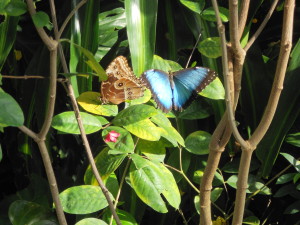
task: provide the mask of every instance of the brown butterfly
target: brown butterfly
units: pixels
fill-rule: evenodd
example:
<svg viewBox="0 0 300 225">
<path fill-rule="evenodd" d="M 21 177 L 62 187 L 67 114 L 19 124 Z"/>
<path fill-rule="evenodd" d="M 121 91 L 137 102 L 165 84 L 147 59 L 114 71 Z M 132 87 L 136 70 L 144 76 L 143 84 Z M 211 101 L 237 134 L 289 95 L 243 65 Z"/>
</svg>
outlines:
<svg viewBox="0 0 300 225">
<path fill-rule="evenodd" d="M 101 82 L 101 96 L 102 102 L 106 104 L 106 103 L 110 102 L 114 104 L 120 104 L 126 100 L 130 100 L 138 98 L 143 96 L 145 90 L 145 86 L 143 82 L 134 75 L 133 72 L 129 66 L 126 58 L 122 56 L 119 56 L 111 62 L 106 70 L 106 74 L 108 75 L 108 80 Z"/>
</svg>

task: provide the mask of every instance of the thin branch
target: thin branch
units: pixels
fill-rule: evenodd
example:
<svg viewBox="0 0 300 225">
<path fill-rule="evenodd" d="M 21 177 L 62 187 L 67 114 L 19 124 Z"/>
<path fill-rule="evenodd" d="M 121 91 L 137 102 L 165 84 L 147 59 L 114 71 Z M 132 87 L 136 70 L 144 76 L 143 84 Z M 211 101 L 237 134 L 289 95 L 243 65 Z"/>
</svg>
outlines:
<svg viewBox="0 0 300 225">
<path fill-rule="evenodd" d="M 56 212 L 58 220 L 60 225 L 67 225 L 66 219 L 64 213 L 63 208 L 60 201 L 59 197 L 59 193 L 55 176 L 51 162 L 46 145 L 44 140 L 42 140 L 37 142 L 39 148 L 47 176 L 50 187 L 50 189 L 55 207 Z"/>
<path fill-rule="evenodd" d="M 39 139 L 38 134 L 37 134 L 25 126 L 23 126 L 25 125 L 18 127 L 22 132 L 30 137 L 36 141 L 40 140 Z"/>
<path fill-rule="evenodd" d="M 238 51 L 238 50 L 240 47 L 240 41 L 238 27 L 239 24 L 238 19 L 238 0 L 229 0 L 229 22 L 230 35 L 230 39 L 232 46 L 234 52 Z M 216 14 L 217 22 L 219 25 L 220 23 L 217 21 L 220 20 Z"/>
<path fill-rule="evenodd" d="M 86 153 L 94 175 L 103 193 L 104 194 L 109 205 L 109 207 L 115 220 L 118 225 L 122 225 L 121 224 L 120 220 L 114 208 L 114 205 L 109 195 L 109 192 L 105 186 L 100 175 L 95 163 L 89 143 L 83 125 L 80 114 L 79 108 L 76 101 L 73 88 L 69 80 L 68 80 L 67 84 L 68 90 L 68 94 L 71 100 L 71 103 L 77 120 L 81 135 L 84 147 L 85 147 Z"/>
<path fill-rule="evenodd" d="M 59 197 L 59 192 L 56 179 L 51 162 L 49 155 L 48 150 L 45 143 L 46 136 L 49 131 L 54 111 L 56 93 L 57 65 L 57 50 L 58 42 L 49 37 L 44 30 L 44 29 L 36 27 L 38 33 L 44 43 L 48 48 L 50 52 L 50 73 L 49 92 L 48 107 L 44 121 L 41 130 L 38 135 L 39 140 L 34 137 L 34 139 L 38 145 L 43 161 L 49 184 L 51 193 L 53 199 L 58 220 L 60 225 L 67 225 L 66 219 L 64 213 Z M 36 13 L 33 2 L 32 0 L 27 0 L 27 6 L 31 17 Z M 24 127 L 20 127 L 20 129 L 30 135 L 34 135 L 29 130 Z"/>
<path fill-rule="evenodd" d="M 50 51 L 50 71 L 49 96 L 49 100 L 48 107 L 43 125 L 40 132 L 39 131 L 39 136 L 41 139 L 45 139 L 47 134 L 49 130 L 51 125 L 52 119 L 54 112 L 55 103 L 56 93 L 57 81 L 56 83 L 57 75 L 57 48 Z"/>
<path fill-rule="evenodd" d="M 245 51 L 249 51 L 248 50 L 252 45 L 257 38 L 260 34 L 264 28 L 271 17 L 271 15 L 272 15 L 279 0 L 274 0 L 265 18 L 257 30 L 254 34 L 249 40 L 245 47 L 244 48 Z"/>
<path fill-rule="evenodd" d="M 82 1 L 78 3 L 76 7 L 72 10 L 63 23 L 58 33 L 58 38 L 60 39 L 61 36 L 65 28 L 73 16 L 79 9 L 80 8 L 88 1 L 86 0 L 82 0 Z"/>
<path fill-rule="evenodd" d="M 275 74 L 274 81 L 268 103 L 265 110 L 262 118 L 257 128 L 249 140 L 252 146 L 256 146 L 261 140 L 267 131 L 271 123 L 275 113 L 281 93 L 282 89 L 289 58 L 292 45 L 293 24 L 294 14 L 295 0 L 288 0 L 285 1 L 282 31 L 281 44 L 279 56 L 278 60 Z"/>
<path fill-rule="evenodd" d="M 238 32 L 238 36 L 240 40 L 243 34 L 247 19 L 249 8 L 250 0 L 242 0 L 241 3 L 241 7 L 239 13 L 238 30 L 239 28 Z"/>
<path fill-rule="evenodd" d="M 57 48 L 57 42 L 50 38 L 44 30 L 45 29 L 41 28 L 35 26 L 36 29 L 39 35 L 43 41 L 50 51 L 53 50 Z M 27 2 L 27 4 L 28 10 L 31 16 L 35 15 L 36 13 L 36 11 L 34 5 L 33 0 L 26 0 Z"/>
</svg>

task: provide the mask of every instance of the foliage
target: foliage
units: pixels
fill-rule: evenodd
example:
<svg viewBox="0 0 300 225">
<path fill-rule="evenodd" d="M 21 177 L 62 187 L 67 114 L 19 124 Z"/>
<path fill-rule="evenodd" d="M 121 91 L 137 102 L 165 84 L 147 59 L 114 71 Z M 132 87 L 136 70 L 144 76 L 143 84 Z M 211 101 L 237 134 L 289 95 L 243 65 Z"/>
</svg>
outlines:
<svg viewBox="0 0 300 225">
<path fill-rule="evenodd" d="M 111 197 L 117 204 L 117 212 L 123 224 L 198 224 L 200 210 L 198 190 L 205 169 L 211 136 L 225 110 L 221 60 L 220 39 L 217 35 L 214 11 L 209 1 L 200 0 L 160 1 L 133 0 L 117 1 L 104 1 L 90 0 L 75 13 L 62 36 L 60 43 L 67 59 L 68 73 L 62 70 L 64 61 L 58 57 L 58 83 L 55 112 L 46 142 L 58 183 L 63 209 L 70 224 L 109 224 L 112 217 L 106 200 L 85 154 L 77 121 L 66 92 L 64 78 L 70 78 L 81 111 L 80 115 L 95 157 L 94 161 Z M 36 34 L 36 27 L 46 27 L 48 33 L 53 34 L 50 7 L 46 1 L 35 2 L 37 12 L 33 18 L 28 14 L 26 4 L 20 0 L 5 0 L 0 7 L 0 14 L 4 18 L 0 24 L 0 163 L 1 179 L 0 224 L 58 224 L 38 147 L 35 142 L 16 128 L 24 125 L 34 131 L 41 129 L 48 107 L 49 55 L 45 46 Z M 264 223 L 293 224 L 299 223 L 300 198 L 299 151 L 300 142 L 299 127 L 300 91 L 298 87 L 300 66 L 300 48 L 299 33 L 295 33 L 293 48 L 283 91 L 274 120 L 267 134 L 258 147 L 251 164 L 247 192 L 247 208 L 243 224 L 260 224 Z M 130 59 L 133 70 L 138 77 L 147 69 L 154 68 L 166 71 L 175 71 L 185 67 L 192 53 L 190 65 L 208 67 L 218 72 L 218 76 L 185 111 L 165 114 L 157 108 L 149 90 L 140 98 L 117 105 L 102 105 L 99 92 L 101 81 L 108 79 L 104 69 L 117 55 L 123 55 Z M 278 42 L 281 31 L 280 24 L 282 12 L 278 10 L 247 56 L 243 74 L 241 98 L 236 112 L 240 133 L 249 138 L 258 124 L 267 102 L 278 54 Z M 239 146 L 232 141 L 223 155 L 219 168 L 214 178 L 211 196 L 215 218 L 212 224 L 223 224 L 231 220 L 240 156 Z M 68 14 L 80 1 L 56 1 L 58 24 L 62 24 Z M 264 9 L 269 3 L 256 1 L 251 6 L 249 18 L 264 19 Z M 256 25 L 251 19 L 241 41 L 246 42 L 249 35 L 255 33 Z M 226 23 L 229 19 L 228 5 L 222 5 L 220 9 L 222 21 Z M 120 134 L 115 141 L 105 141 L 112 130 Z M 194 53 L 192 51 L 201 29 L 202 35 Z M 19 75 L 34 76 L 35 79 L 16 79 Z M 16 51 L 21 52 L 21 57 L 16 57 Z M 299 14 L 295 26 L 299 25 Z"/>
</svg>

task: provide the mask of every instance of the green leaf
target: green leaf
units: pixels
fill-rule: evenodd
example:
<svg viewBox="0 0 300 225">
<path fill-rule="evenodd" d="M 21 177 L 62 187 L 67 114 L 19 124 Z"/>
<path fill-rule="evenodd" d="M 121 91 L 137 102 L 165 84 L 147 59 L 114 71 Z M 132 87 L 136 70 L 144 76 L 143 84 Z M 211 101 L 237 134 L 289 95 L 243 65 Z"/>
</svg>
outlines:
<svg viewBox="0 0 300 225">
<path fill-rule="evenodd" d="M 32 15 L 32 19 L 34 23 L 35 26 L 39 28 L 41 28 L 45 26 L 48 27 L 50 23 L 50 20 L 49 15 L 42 11 L 40 11 Z"/>
<path fill-rule="evenodd" d="M 27 6 L 23 1 L 17 0 L 13 0 L 9 2 L 5 7 L 5 12 L 6 12 L 8 16 L 19 16 L 25 13 L 26 11 L 27 13 Z"/>
<path fill-rule="evenodd" d="M 126 103 L 127 101 L 129 106 L 140 104 L 146 103 L 151 99 L 152 95 L 150 90 L 148 89 L 147 88 L 144 92 L 144 95 L 143 96 L 136 99 L 130 100 L 126 100 Z"/>
<path fill-rule="evenodd" d="M 213 22 L 217 22 L 216 21 L 215 13 L 213 7 L 210 7 L 202 11 L 201 17 L 205 20 Z M 225 8 L 221 7 L 219 7 L 219 11 L 222 22 L 228 22 L 229 20 L 229 10 Z"/>
<path fill-rule="evenodd" d="M 80 186 L 74 186 L 65 190 L 61 193 L 59 195 L 62 206 L 64 211 L 71 214 L 87 214 L 95 212 L 100 210 L 108 206 L 108 204 L 104 195 L 100 187 L 99 186 L 87 185 L 82 185 Z"/>
<path fill-rule="evenodd" d="M 154 107 L 147 105 L 133 105 L 121 111 L 112 121 L 113 124 L 119 126 L 123 126 L 132 124 L 142 120 L 144 120 L 157 114 L 158 113 L 156 109 Z"/>
<path fill-rule="evenodd" d="M 300 172 L 300 161 L 296 159 L 291 155 L 287 153 L 279 153 L 287 160 L 288 160 L 289 163 L 294 166 L 294 168 L 298 171 L 296 172 Z"/>
<path fill-rule="evenodd" d="M 299 196 L 298 190 L 296 188 L 295 184 L 289 184 L 285 185 L 279 188 L 273 196 L 273 197 L 278 198 L 284 197 L 287 196 Z"/>
<path fill-rule="evenodd" d="M 204 55 L 209 58 L 217 58 L 221 56 L 222 56 L 221 45 L 221 41 L 220 37 L 210 37 L 205 39 L 199 43 L 197 49 L 198 47 L 199 52 L 203 55 Z"/>
<path fill-rule="evenodd" d="M 76 223 L 75 225 L 107 225 L 107 223 L 102 220 L 94 218 L 87 218 L 83 219 Z"/>
<path fill-rule="evenodd" d="M 143 139 L 151 141 L 156 141 L 160 139 L 161 133 L 161 129 L 155 126 L 149 119 L 144 119 L 146 120 L 142 120 L 135 123 L 132 123 L 128 125 L 127 125 L 123 127 L 136 136 Z"/>
<path fill-rule="evenodd" d="M 165 138 L 170 142 L 172 143 L 175 148 L 177 145 L 177 141 L 180 145 L 184 146 L 184 141 L 180 134 L 178 132 L 172 125 L 167 117 L 162 113 L 158 113 L 158 114 L 152 117 L 151 120 L 153 122 L 161 128 L 162 128 L 161 132 L 161 136 Z"/>
<path fill-rule="evenodd" d="M 146 70 L 151 68 L 152 64 L 153 57 L 155 49 L 156 32 L 157 10 L 157 0 L 125 0 L 125 8 L 127 24 L 127 33 L 132 63 L 134 74 L 139 75 Z"/>
<path fill-rule="evenodd" d="M 300 200 L 299 200 L 295 202 L 290 205 L 285 209 L 284 214 L 295 214 L 299 212 L 300 212 Z"/>
<path fill-rule="evenodd" d="M 181 3 L 188 8 L 194 12 L 200 14 L 203 9 L 205 5 L 205 1 L 203 0 L 180 0 Z"/>
<path fill-rule="evenodd" d="M 297 147 L 300 147 L 300 132 L 293 134 L 289 134 L 285 140 L 286 142 Z"/>
<path fill-rule="evenodd" d="M 61 131 L 65 133 L 76 134 L 80 134 L 80 132 L 77 121 L 75 115 L 73 111 L 68 111 L 70 112 L 64 112 L 57 115 L 53 117 L 52 123 L 52 127 L 57 130 Z M 99 120 L 95 117 L 87 113 L 81 112 L 80 111 L 81 118 L 86 134 L 90 134 L 96 132 L 100 130 L 102 126 Z"/>
<path fill-rule="evenodd" d="M 218 77 L 208 85 L 203 91 L 199 93 L 199 95 L 212 99 L 216 100 L 221 99 L 225 99 L 225 90 L 222 83 Z"/>
<path fill-rule="evenodd" d="M 104 69 L 101 66 L 95 58 L 93 54 L 88 50 L 68 40 L 64 39 L 60 41 L 62 42 L 65 41 L 70 43 L 73 46 L 77 48 L 80 52 L 81 53 L 88 59 L 87 64 L 88 65 L 89 65 L 92 70 L 96 72 L 99 77 L 101 81 L 103 81 L 107 80 L 107 76 Z"/>
<path fill-rule="evenodd" d="M 2 92 L 0 92 L 0 104 L 1 108 L 0 113 L 0 126 L 4 127 L 7 126 L 16 126 L 14 127 L 22 126 L 24 122 L 24 115 L 19 105 L 14 98 L 10 95 L 6 93 Z"/>
<path fill-rule="evenodd" d="M 170 205 L 177 209 L 178 209 L 180 202 L 180 194 L 174 178 L 172 174 L 166 167 L 159 163 L 155 163 L 145 159 L 138 155 L 134 154 L 131 155 L 133 163 L 131 164 L 130 171 L 130 179 L 132 187 L 141 200 L 149 206 L 155 210 L 162 213 L 166 213 L 168 211 L 165 203 L 161 195 L 163 195 Z"/>
<path fill-rule="evenodd" d="M 212 136 L 208 133 L 204 131 L 198 131 L 194 132 L 189 135 L 188 136 L 185 141 L 185 149 L 194 154 L 201 155 L 205 155 L 209 153 L 209 145 L 211 137 Z"/>
<path fill-rule="evenodd" d="M 262 180 L 255 176 L 250 174 L 248 178 L 248 188 L 246 192 L 247 193 L 253 193 L 262 188 L 264 185 L 262 182 Z M 236 184 L 237 182 L 237 175 L 234 175 L 230 177 L 229 178 L 226 182 L 228 185 L 236 189 L 237 188 Z M 271 193 L 270 189 L 266 186 L 258 193 L 266 195 L 270 195 Z"/>
<path fill-rule="evenodd" d="M 32 224 L 37 221 L 49 219 L 55 221 L 54 217 L 49 209 L 42 206 L 36 203 L 23 200 L 17 200 L 12 203 L 9 208 L 8 213 L 8 214 L 10 221 L 13 225 L 17 225 Z M 56 223 L 50 223 L 49 224 L 53 225 Z"/>
<path fill-rule="evenodd" d="M 247 217 L 243 220 L 243 224 L 254 225 L 260 225 L 260 221 L 257 217 L 253 216 L 249 216 L 251 217 Z"/>
<path fill-rule="evenodd" d="M 296 174 L 294 173 L 286 173 L 288 174 L 284 174 L 277 179 L 276 184 L 284 184 L 289 182 L 293 180 L 293 179 Z"/>
<path fill-rule="evenodd" d="M 200 99 L 195 99 L 188 108 L 183 111 L 179 113 L 178 118 L 189 120 L 203 119 L 209 117 L 211 114 L 209 106 L 206 102 Z"/>
<path fill-rule="evenodd" d="M 99 115 L 108 116 L 113 116 L 117 115 L 118 111 L 118 106 L 116 105 L 102 105 L 100 99 L 100 93 L 96 92 L 84 92 L 80 94 L 80 95 L 77 99 L 79 105 L 88 112 Z"/>
<path fill-rule="evenodd" d="M 118 137 L 116 142 L 106 142 L 107 145 L 112 149 L 120 153 L 133 153 L 134 151 L 134 143 L 131 134 L 126 130 L 120 127 L 112 126 L 110 126 L 103 130 L 102 134 L 103 140 L 109 132 L 114 131 L 120 134 L 120 136 Z"/>
<path fill-rule="evenodd" d="M 137 148 L 138 151 L 145 155 L 151 160 L 155 160 L 163 163 L 166 155 L 166 144 L 165 142 L 161 140 L 157 141 L 148 141 L 141 139 L 138 143 L 136 148 Z"/>
<path fill-rule="evenodd" d="M 299 38 L 291 54 L 288 68 L 284 83 L 284 88 L 282 91 L 276 111 L 275 115 L 271 124 L 266 134 L 258 146 L 255 152 L 257 156 L 262 163 L 260 170 L 263 176 L 269 176 L 272 170 L 274 164 L 278 155 L 281 150 L 281 146 L 286 136 L 294 124 L 295 120 L 299 118 L 300 108 L 300 88 L 296 84 L 300 83 L 300 75 L 299 77 L 300 69 L 300 40 Z M 255 69 L 256 73 L 258 71 Z M 256 81 L 255 85 L 258 83 Z M 263 72 L 258 73 L 262 74 Z"/>
<path fill-rule="evenodd" d="M 121 222 L 121 224 L 126 225 L 138 225 L 138 224 L 133 216 L 129 213 L 123 210 L 117 209 L 117 214 Z M 103 216 L 104 220 L 108 222 L 109 223 L 111 217 L 111 213 L 110 210 L 106 210 Z M 117 224 L 114 219 L 111 225 L 117 225 Z"/>
<path fill-rule="evenodd" d="M 221 195 L 224 189 L 222 188 L 214 188 L 211 193 L 211 201 L 214 202 L 218 200 L 218 199 Z"/>
<path fill-rule="evenodd" d="M 1 51 L 0 58 L 0 71 L 2 71 L 2 68 L 5 62 L 7 57 L 10 52 L 13 45 L 15 41 L 18 23 L 19 21 L 19 17 L 15 17 L 7 16 L 6 17 L 4 21 L 0 23 L 0 53 Z M 0 79 L 0 84 L 1 82 L 1 77 Z"/>
<path fill-rule="evenodd" d="M 107 179 L 111 173 L 113 173 L 120 165 L 123 161 L 127 155 L 128 154 L 119 154 L 117 155 L 109 154 L 109 149 L 110 148 L 106 147 L 95 157 L 95 163 L 100 174 L 103 180 Z M 86 171 L 84 176 L 84 180 L 85 184 L 98 185 L 97 181 L 96 181 L 90 165 L 89 165 Z"/>
</svg>

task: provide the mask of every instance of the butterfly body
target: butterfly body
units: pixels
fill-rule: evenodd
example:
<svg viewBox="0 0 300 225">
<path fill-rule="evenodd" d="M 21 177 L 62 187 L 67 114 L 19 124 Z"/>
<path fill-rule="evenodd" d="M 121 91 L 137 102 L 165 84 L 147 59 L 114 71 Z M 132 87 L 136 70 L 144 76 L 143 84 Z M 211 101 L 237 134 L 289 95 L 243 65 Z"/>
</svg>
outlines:
<svg viewBox="0 0 300 225">
<path fill-rule="evenodd" d="M 141 78 L 147 85 L 150 89 L 155 100 L 158 106 L 162 111 L 167 112 L 173 109 L 181 111 L 196 97 L 198 92 L 200 92 L 212 81 L 216 78 L 216 73 L 208 68 L 200 67 L 190 68 L 181 70 L 173 73 L 167 73 L 163 71 L 154 69 L 144 72 Z"/>
<path fill-rule="evenodd" d="M 134 75 L 125 57 L 119 56 L 113 60 L 110 64 L 106 70 L 108 76 L 108 80 L 101 82 L 101 96 L 102 102 L 106 104 L 110 102 L 114 104 L 120 104 L 126 100 L 130 100 L 138 98 L 142 96 L 145 90 L 143 82 Z"/>
</svg>

